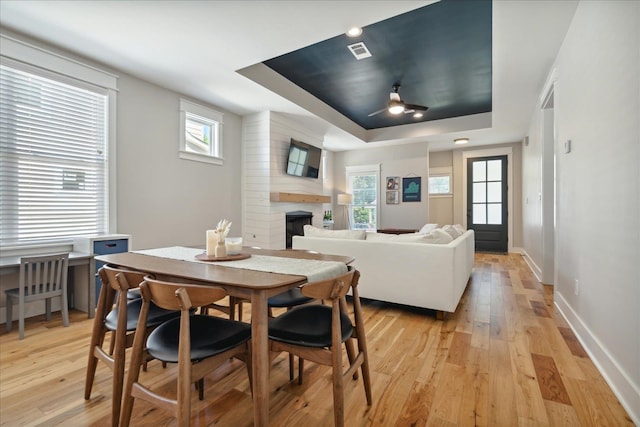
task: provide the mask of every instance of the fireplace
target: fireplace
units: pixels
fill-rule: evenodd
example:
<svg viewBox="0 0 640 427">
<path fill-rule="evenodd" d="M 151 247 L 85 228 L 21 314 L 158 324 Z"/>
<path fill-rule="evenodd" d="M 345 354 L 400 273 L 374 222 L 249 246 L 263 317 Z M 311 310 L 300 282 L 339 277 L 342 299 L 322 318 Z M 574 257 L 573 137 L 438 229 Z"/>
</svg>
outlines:
<svg viewBox="0 0 640 427">
<path fill-rule="evenodd" d="M 292 247 L 292 237 L 295 235 L 304 235 L 303 226 L 312 224 L 312 219 L 313 215 L 311 212 L 303 211 L 295 211 L 286 213 L 286 248 L 289 249 Z"/>
</svg>

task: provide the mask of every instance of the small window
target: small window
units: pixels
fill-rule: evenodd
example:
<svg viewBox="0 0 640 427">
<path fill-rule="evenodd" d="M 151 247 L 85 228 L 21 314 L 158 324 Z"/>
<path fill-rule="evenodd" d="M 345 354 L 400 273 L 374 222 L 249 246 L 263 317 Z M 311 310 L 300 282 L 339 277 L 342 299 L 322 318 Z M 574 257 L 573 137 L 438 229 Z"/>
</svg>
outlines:
<svg viewBox="0 0 640 427">
<path fill-rule="evenodd" d="M 452 174 L 449 168 L 437 168 L 429 170 L 430 172 L 428 181 L 429 185 L 429 196 L 448 196 L 452 195 Z"/>
<path fill-rule="evenodd" d="M 180 141 L 180 158 L 222 165 L 223 164 L 222 147 L 222 136 L 223 114 L 214 110 L 195 104 L 185 100 L 181 100 L 180 105 L 181 138 Z"/>
</svg>

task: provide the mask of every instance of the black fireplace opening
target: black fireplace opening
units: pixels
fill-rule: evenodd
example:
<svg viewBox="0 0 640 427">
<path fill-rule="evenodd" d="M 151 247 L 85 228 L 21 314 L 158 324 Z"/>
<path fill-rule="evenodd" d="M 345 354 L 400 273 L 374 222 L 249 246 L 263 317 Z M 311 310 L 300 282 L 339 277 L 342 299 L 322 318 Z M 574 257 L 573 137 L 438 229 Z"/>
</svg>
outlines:
<svg viewBox="0 0 640 427">
<path fill-rule="evenodd" d="M 297 235 L 304 236 L 304 225 L 311 225 L 312 221 L 313 213 L 306 211 L 295 211 L 286 213 L 286 248 L 288 249 L 292 248 L 292 236 Z"/>
</svg>

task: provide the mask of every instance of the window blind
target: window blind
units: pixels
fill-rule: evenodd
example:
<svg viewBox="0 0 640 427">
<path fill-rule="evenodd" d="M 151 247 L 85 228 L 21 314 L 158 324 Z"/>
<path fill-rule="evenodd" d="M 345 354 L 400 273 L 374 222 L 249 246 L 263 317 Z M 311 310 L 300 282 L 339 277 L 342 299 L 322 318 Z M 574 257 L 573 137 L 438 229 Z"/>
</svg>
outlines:
<svg viewBox="0 0 640 427">
<path fill-rule="evenodd" d="M 107 118 L 108 97 L 105 90 L 79 82 L 75 85 L 66 78 L 51 78 L 33 72 L 2 64 L 0 68 L 0 246 L 8 247 L 64 240 L 72 236 L 104 233 L 108 230 Z"/>
</svg>

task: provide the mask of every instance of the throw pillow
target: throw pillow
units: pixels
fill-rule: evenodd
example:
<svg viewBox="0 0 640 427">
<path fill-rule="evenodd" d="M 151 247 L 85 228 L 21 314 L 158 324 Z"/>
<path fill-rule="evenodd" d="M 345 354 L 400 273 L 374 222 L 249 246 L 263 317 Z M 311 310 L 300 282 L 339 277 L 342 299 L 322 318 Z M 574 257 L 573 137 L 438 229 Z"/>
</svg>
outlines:
<svg viewBox="0 0 640 427">
<path fill-rule="evenodd" d="M 461 234 L 459 235 L 465 234 L 466 230 L 461 224 L 456 224 L 452 226 Z"/>
<path fill-rule="evenodd" d="M 427 223 L 417 232 L 420 234 L 426 234 L 437 228 L 438 228 L 438 224 L 431 224 Z"/>
<path fill-rule="evenodd" d="M 311 237 L 334 238 L 341 239 L 364 240 L 366 234 L 365 230 L 329 230 L 323 229 L 309 225 L 304 225 L 303 229 L 304 231 L 304 236 Z"/>
<path fill-rule="evenodd" d="M 452 225 L 446 225 L 442 227 L 442 230 L 449 234 L 454 240 L 462 235 L 459 230 Z"/>
</svg>

